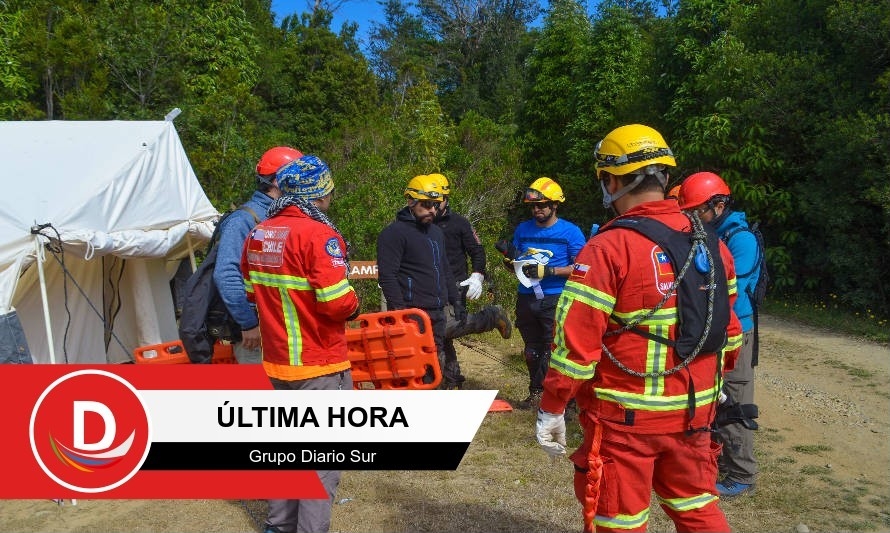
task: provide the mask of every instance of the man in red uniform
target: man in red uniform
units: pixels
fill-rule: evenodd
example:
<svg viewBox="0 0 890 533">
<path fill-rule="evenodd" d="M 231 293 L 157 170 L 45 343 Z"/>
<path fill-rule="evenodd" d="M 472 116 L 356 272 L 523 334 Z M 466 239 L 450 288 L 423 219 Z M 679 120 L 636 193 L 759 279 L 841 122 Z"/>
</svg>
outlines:
<svg viewBox="0 0 890 533">
<path fill-rule="evenodd" d="M 584 510 L 584 531 L 646 531 L 652 489 L 679 531 L 730 532 L 715 491 L 719 445 L 712 444 L 709 428 L 714 419 L 724 372 L 732 368 L 741 342 L 741 326 L 729 309 L 735 299 L 735 276 L 731 255 L 723 243 L 710 240 L 714 253 L 711 274 L 722 272 L 727 280 L 712 285 L 724 287 L 723 303 L 726 334 L 718 337 L 722 350 L 681 355 L 673 348 L 679 332 L 675 275 L 683 265 L 672 265 L 665 250 L 639 232 L 631 229 L 609 229 L 607 225 L 583 247 L 558 302 L 553 351 L 538 415 L 536 438 L 551 457 L 565 454 L 564 407 L 573 396 L 577 399 L 584 436 L 583 445 L 570 457 L 575 465 L 574 491 Z M 664 199 L 668 167 L 676 166 L 674 156 L 660 134 L 650 127 L 634 124 L 614 129 L 596 146 L 597 173 L 604 195 L 604 204 L 619 213 L 609 224 L 628 217 L 649 217 L 675 230 L 690 232 L 693 222 L 680 211 L 676 201 Z"/>
<path fill-rule="evenodd" d="M 359 314 L 359 302 L 355 292 L 347 280 L 347 245 L 341 234 L 325 214 L 332 200 L 334 185 L 328 166 L 316 156 L 305 155 L 277 170 L 276 180 L 282 195 L 269 208 L 269 218 L 252 230 L 245 243 L 241 264 L 249 299 L 256 302 L 260 327 L 264 368 L 275 390 L 352 390 L 352 382 L 344 324 Z M 324 532 L 329 530 L 332 504 L 340 478 L 340 471 L 317 471 L 317 473 L 329 496 L 327 500 L 269 500 L 269 511 L 266 521 L 266 533 Z"/>
</svg>

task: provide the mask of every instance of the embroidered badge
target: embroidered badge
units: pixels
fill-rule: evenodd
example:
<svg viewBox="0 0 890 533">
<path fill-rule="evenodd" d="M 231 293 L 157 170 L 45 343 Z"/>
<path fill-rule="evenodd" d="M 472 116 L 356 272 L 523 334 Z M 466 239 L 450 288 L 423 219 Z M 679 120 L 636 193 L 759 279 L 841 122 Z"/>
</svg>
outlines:
<svg viewBox="0 0 890 533">
<path fill-rule="evenodd" d="M 675 277 L 672 265 L 669 256 L 657 246 L 653 246 L 651 253 L 651 257 L 653 264 L 657 290 L 662 294 L 667 294 L 674 283 Z"/>
<path fill-rule="evenodd" d="M 343 254 L 338 240 L 336 237 L 331 237 L 326 243 L 325 248 L 326 252 L 333 258 L 343 258 Z"/>
<path fill-rule="evenodd" d="M 581 280 L 585 278 L 590 268 L 590 265 L 575 263 L 571 274 L 571 279 Z"/>
<path fill-rule="evenodd" d="M 274 267 L 280 267 L 283 263 L 283 256 L 284 246 L 290 231 L 288 227 L 267 227 L 254 229 L 251 236 L 247 243 L 247 250 L 248 262 L 253 265 L 258 265 Z"/>
</svg>

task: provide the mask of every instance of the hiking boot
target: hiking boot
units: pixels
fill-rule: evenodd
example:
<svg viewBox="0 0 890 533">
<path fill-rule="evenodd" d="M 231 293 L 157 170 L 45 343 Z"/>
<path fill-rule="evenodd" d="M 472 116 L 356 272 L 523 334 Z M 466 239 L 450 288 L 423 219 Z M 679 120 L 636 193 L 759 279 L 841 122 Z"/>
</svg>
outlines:
<svg viewBox="0 0 890 533">
<path fill-rule="evenodd" d="M 739 483 L 732 480 L 725 479 L 716 483 L 717 491 L 721 499 L 731 499 L 746 494 L 752 494 L 755 489 L 754 483 L 748 484 Z"/>
<path fill-rule="evenodd" d="M 499 305 L 494 306 L 496 312 L 495 317 L 495 327 L 499 332 L 503 339 L 507 339 L 511 338 L 513 326 L 505 310 Z"/>
<path fill-rule="evenodd" d="M 516 407 L 522 410 L 526 410 L 537 409 L 539 405 L 542 395 L 542 391 L 530 391 L 529 396 L 523 400 L 517 403 Z"/>
</svg>

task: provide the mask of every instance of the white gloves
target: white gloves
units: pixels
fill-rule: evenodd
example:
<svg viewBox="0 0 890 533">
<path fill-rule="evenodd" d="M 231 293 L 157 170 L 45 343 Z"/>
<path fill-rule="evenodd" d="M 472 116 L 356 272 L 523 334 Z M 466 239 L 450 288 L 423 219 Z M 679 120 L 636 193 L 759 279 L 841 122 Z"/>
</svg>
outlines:
<svg viewBox="0 0 890 533">
<path fill-rule="evenodd" d="M 553 459 L 566 454 L 566 428 L 563 414 L 558 415 L 549 413 L 539 409 L 538 412 L 536 426 L 536 439 L 538 443 Z"/>
<path fill-rule="evenodd" d="M 474 271 L 468 278 L 459 284 L 461 286 L 468 286 L 467 298 L 471 300 L 476 300 L 482 295 L 482 283 L 484 279 L 483 274 Z"/>
</svg>

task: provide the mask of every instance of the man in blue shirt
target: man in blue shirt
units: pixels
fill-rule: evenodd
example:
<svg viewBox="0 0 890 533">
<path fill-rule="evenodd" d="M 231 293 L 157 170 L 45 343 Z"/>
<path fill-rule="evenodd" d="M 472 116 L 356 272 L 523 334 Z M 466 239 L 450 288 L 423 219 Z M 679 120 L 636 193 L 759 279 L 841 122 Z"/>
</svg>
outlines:
<svg viewBox="0 0 890 533">
<path fill-rule="evenodd" d="M 756 237 L 748 228 L 745 212 L 731 210 L 732 199 L 730 189 L 719 175 L 709 172 L 699 172 L 689 176 L 683 181 L 678 198 L 681 210 L 698 211 L 701 220 L 712 225 L 718 234 L 726 243 L 733 257 L 737 281 L 737 297 L 733 309 L 741 324 L 743 332 L 743 343 L 734 369 L 726 374 L 723 388 L 732 400 L 741 404 L 754 404 L 754 369 L 756 362 L 753 349 L 756 338 L 754 308 L 750 298 L 760 274 L 761 250 Z M 718 461 L 722 478 L 716 485 L 721 498 L 731 498 L 754 491 L 757 466 L 753 451 L 753 432 L 741 424 L 729 424 L 719 428 L 715 439 L 723 444 L 722 453 Z"/>
<path fill-rule="evenodd" d="M 242 252 L 247 235 L 254 226 L 267 218 L 267 212 L 273 201 L 282 196 L 275 180 L 276 172 L 286 164 L 303 156 L 300 151 L 290 147 L 278 146 L 267 150 L 258 161 L 256 169 L 256 189 L 249 200 L 223 220 L 219 229 L 219 238 L 216 264 L 214 269 L 213 280 L 230 315 L 240 328 L 242 340 L 234 346 L 234 354 L 238 363 L 262 363 L 262 356 L 258 317 L 254 306 L 248 302 L 243 278 L 240 267 Z"/>
<path fill-rule="evenodd" d="M 549 366 L 556 306 L 567 278 L 571 275 L 575 258 L 587 241 L 578 226 L 557 216 L 558 205 L 566 200 L 560 185 L 550 178 L 542 177 L 533 182 L 525 191 L 522 201 L 531 208 L 532 218 L 519 224 L 514 231 L 512 240 L 514 261 L 523 265 L 516 272 L 519 279 L 515 324 L 524 341 L 524 356 L 529 373 L 529 396 L 516 405 L 521 409 L 537 409 L 543 389 L 543 382 Z"/>
</svg>

